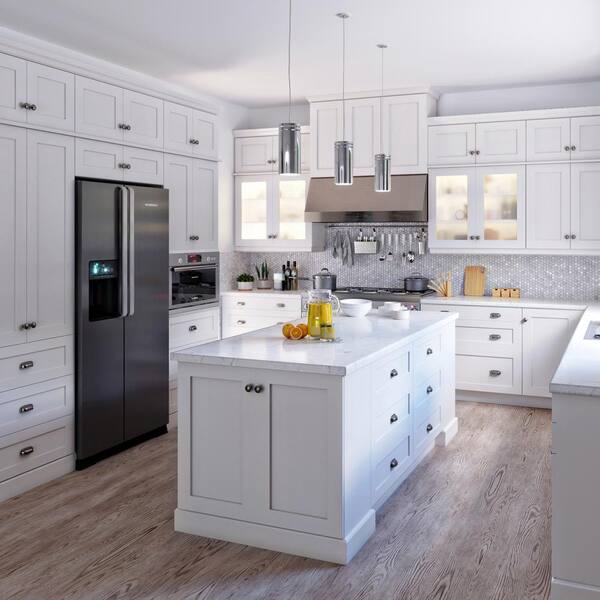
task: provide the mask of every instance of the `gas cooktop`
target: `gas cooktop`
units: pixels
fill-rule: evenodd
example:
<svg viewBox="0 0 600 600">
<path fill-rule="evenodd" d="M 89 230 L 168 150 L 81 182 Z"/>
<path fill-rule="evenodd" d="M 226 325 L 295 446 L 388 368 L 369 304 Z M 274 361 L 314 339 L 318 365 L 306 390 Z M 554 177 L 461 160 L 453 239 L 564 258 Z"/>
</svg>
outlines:
<svg viewBox="0 0 600 600">
<path fill-rule="evenodd" d="M 394 301 L 413 304 L 419 306 L 421 298 L 436 293 L 432 290 L 426 290 L 422 292 L 409 292 L 402 288 L 366 287 L 345 287 L 336 289 L 335 294 L 341 297 L 350 298 L 361 298 L 370 299 L 375 302 Z"/>
</svg>

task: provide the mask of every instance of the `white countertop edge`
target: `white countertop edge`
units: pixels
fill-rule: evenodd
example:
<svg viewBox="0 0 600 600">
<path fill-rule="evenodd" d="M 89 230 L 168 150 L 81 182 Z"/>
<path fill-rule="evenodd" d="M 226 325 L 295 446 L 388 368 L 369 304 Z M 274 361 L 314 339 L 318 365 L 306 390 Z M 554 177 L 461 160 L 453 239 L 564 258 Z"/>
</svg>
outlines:
<svg viewBox="0 0 600 600">
<path fill-rule="evenodd" d="M 242 295 L 247 296 L 258 295 L 262 296 L 263 295 L 282 296 L 286 297 L 293 296 L 300 296 L 305 295 L 309 292 L 307 290 L 287 291 L 270 289 L 260 290 L 262 289 L 242 290 L 233 289 L 229 290 L 220 291 L 220 295 Z"/>
<path fill-rule="evenodd" d="M 514 299 L 510 298 L 500 298 L 489 296 L 458 296 L 452 297 L 430 296 L 421 299 L 421 304 L 432 305 L 441 305 L 445 304 L 458 305 L 478 305 L 521 308 L 541 308 L 571 310 L 579 310 L 583 311 L 594 302 L 585 303 L 574 302 L 559 300 L 545 300 L 525 298 Z"/>
</svg>

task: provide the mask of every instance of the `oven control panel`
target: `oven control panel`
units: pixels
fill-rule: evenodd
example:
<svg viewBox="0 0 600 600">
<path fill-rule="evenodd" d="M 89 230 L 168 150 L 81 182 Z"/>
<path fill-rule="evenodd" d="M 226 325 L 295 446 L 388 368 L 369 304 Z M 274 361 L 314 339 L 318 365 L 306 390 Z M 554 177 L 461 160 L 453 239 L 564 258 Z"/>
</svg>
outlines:
<svg viewBox="0 0 600 600">
<path fill-rule="evenodd" d="M 173 267 L 189 265 L 218 265 L 218 252 L 208 252 L 206 253 L 186 253 L 170 254 L 169 259 L 169 263 L 170 267 Z"/>
</svg>

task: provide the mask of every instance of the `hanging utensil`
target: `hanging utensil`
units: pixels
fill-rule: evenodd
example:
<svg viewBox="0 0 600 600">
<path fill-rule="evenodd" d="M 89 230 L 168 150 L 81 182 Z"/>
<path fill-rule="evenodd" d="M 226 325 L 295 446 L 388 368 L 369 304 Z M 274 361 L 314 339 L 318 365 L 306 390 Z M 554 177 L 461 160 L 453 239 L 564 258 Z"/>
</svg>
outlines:
<svg viewBox="0 0 600 600">
<path fill-rule="evenodd" d="M 393 242 L 392 240 L 393 238 L 391 233 L 387 233 L 387 253 L 386 260 L 390 261 L 393 260 L 393 251 L 392 253 L 393 246 Z"/>
</svg>

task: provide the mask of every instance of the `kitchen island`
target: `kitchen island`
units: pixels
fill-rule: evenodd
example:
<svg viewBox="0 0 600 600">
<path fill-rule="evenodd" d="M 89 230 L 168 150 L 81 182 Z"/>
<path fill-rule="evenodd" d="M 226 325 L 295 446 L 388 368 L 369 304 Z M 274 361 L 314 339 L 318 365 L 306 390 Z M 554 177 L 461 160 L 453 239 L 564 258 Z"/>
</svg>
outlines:
<svg viewBox="0 0 600 600">
<path fill-rule="evenodd" d="M 445 446 L 457 432 L 454 389 L 455 314 L 412 312 L 407 322 L 373 314 L 363 318 L 338 317 L 335 323 L 338 343 L 284 340 L 278 326 L 182 350 L 172 356 L 178 363 L 179 426 L 178 435 L 178 504 L 175 514 L 175 530 L 344 564 L 348 563 L 375 530 L 375 512 L 436 444 Z"/>
</svg>

